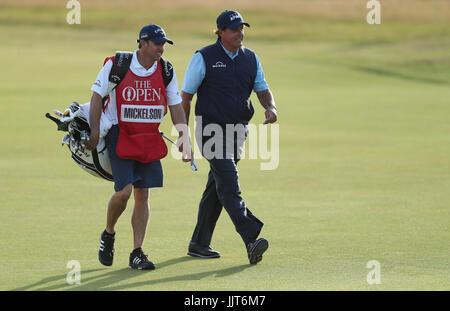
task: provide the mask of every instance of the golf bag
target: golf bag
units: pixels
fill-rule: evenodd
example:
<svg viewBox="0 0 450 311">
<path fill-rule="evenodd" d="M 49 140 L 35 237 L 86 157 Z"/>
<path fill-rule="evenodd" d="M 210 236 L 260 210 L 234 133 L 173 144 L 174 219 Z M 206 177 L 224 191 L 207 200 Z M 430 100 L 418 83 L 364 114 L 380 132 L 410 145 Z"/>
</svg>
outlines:
<svg viewBox="0 0 450 311">
<path fill-rule="evenodd" d="M 100 123 L 100 138 L 96 149 L 92 151 L 85 148 L 85 142 L 89 139 L 90 129 L 88 121 L 89 107 L 89 102 L 81 106 L 74 101 L 63 113 L 55 110 L 55 114 L 60 118 L 56 118 L 47 113 L 46 117 L 50 119 L 56 123 L 59 131 L 67 132 L 62 141 L 62 145 L 66 144 L 68 146 L 72 159 L 84 170 L 92 175 L 109 181 L 113 181 L 112 172 L 109 157 L 104 138 L 112 125 L 103 114 Z"/>
</svg>

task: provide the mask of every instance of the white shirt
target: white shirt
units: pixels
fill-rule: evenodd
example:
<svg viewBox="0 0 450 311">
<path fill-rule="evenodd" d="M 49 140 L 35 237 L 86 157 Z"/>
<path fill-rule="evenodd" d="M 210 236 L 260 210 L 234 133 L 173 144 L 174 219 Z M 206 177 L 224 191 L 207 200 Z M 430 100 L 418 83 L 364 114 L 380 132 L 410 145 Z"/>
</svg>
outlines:
<svg viewBox="0 0 450 311">
<path fill-rule="evenodd" d="M 113 62 L 109 60 L 100 71 L 95 82 L 91 88 L 92 91 L 100 95 L 102 98 L 106 96 L 108 92 L 109 74 L 111 70 Z M 173 78 L 166 88 L 167 100 L 168 107 L 169 106 L 180 104 L 182 100 L 179 92 L 175 69 L 173 69 Z M 158 60 L 147 70 L 139 63 L 137 56 L 137 50 L 135 50 L 133 54 L 130 66 L 130 70 L 136 75 L 142 77 L 146 77 L 152 75 L 156 71 Z M 110 100 L 104 112 L 109 121 L 113 124 L 118 124 L 117 115 L 117 111 L 115 91 L 112 91 L 109 95 Z"/>
</svg>

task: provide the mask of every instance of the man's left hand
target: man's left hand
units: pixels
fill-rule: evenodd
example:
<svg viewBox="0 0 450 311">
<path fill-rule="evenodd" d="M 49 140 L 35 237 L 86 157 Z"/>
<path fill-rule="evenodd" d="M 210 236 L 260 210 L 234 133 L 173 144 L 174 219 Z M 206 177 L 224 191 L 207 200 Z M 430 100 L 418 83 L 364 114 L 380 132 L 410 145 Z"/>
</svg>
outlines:
<svg viewBox="0 0 450 311">
<path fill-rule="evenodd" d="M 277 114 L 275 109 L 273 108 L 269 108 L 265 111 L 265 115 L 266 119 L 263 124 L 275 123 L 277 120 Z"/>
<path fill-rule="evenodd" d="M 189 139 L 187 140 L 181 136 L 180 136 L 177 141 L 176 144 L 178 147 L 179 152 L 183 153 L 182 154 L 182 161 L 185 162 L 191 162 L 192 165 L 194 158 L 193 151 L 191 147 Z"/>
</svg>

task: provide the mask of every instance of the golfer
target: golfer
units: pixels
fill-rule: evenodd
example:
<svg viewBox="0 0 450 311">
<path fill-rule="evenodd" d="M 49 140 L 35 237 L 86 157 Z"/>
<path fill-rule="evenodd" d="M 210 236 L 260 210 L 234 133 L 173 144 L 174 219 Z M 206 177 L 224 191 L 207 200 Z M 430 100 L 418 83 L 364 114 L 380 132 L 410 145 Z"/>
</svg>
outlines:
<svg viewBox="0 0 450 311">
<path fill-rule="evenodd" d="M 108 266 L 112 265 L 114 254 L 115 226 L 118 219 L 125 209 L 132 192 L 134 196 L 134 208 L 131 221 L 133 232 L 134 244 L 129 259 L 129 268 L 152 270 L 155 266 L 144 253 L 142 248 L 150 213 L 148 201 L 150 188 L 163 187 L 163 173 L 160 159 L 167 155 L 167 148 L 159 132 L 158 128 L 169 107 L 172 121 L 176 127 L 187 123 L 181 103 L 175 71 L 171 81 L 165 88 L 160 59 L 164 51 L 165 43 L 173 44 L 160 26 L 152 24 L 143 27 L 139 34 L 139 49 L 134 51 L 128 71 L 119 85 L 108 94 L 109 75 L 113 62 L 112 58 L 105 63 L 91 89 L 93 93 L 90 106 L 90 141 L 85 145 L 90 151 L 97 147 L 99 136 L 99 126 L 102 109 L 113 125 L 104 139 L 109 153 L 114 182 L 115 192 L 108 203 L 107 212 L 106 227 L 101 236 L 98 258 L 101 264 Z M 182 149 L 184 162 L 191 161 L 192 155 L 189 143 L 184 143 Z M 104 108 L 102 98 L 109 95 L 109 101 Z M 189 141 L 188 132 L 182 141 Z M 179 130 L 179 142 L 184 133 Z"/>
<path fill-rule="evenodd" d="M 206 186 L 200 201 L 196 226 L 188 248 L 188 255 L 204 258 L 220 258 L 220 253 L 210 248 L 210 244 L 215 226 L 223 206 L 224 207 L 246 246 L 250 264 L 255 264 L 262 260 L 262 256 L 268 247 L 268 240 L 259 237 L 263 224 L 247 207 L 241 196 L 237 167 L 248 131 L 247 126 L 254 112 L 250 99 L 251 92 L 254 91 L 265 110 L 265 124 L 276 122 L 277 116 L 274 100 L 266 82 L 258 58 L 253 51 L 243 46 L 244 26 L 250 26 L 237 11 L 226 10 L 217 17 L 217 42 L 202 49 L 193 55 L 187 68 L 182 88 L 182 104 L 186 114 L 186 119 L 189 120 L 190 110 L 193 94 L 198 93 L 195 108 L 196 130 L 196 139 L 203 156 L 209 161 L 210 169 Z M 226 134 L 227 125 L 240 126 L 245 130 Z M 206 148 L 212 144 L 207 142 L 212 139 L 216 141 L 219 134 L 223 146 L 217 145 L 213 148 Z"/>
</svg>

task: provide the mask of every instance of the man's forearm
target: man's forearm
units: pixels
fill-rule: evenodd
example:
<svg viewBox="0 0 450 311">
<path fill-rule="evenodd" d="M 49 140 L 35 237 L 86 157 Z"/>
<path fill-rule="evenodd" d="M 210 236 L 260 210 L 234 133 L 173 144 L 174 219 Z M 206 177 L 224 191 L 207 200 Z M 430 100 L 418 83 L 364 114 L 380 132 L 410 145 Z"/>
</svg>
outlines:
<svg viewBox="0 0 450 311">
<path fill-rule="evenodd" d="M 178 147 L 179 147 L 179 151 L 183 153 L 183 161 L 189 160 L 193 161 L 192 152 L 189 134 L 189 130 L 186 119 L 184 110 L 181 104 L 173 105 L 169 107 L 172 121 L 175 127 L 178 132 L 179 136 L 177 143 Z"/>
<path fill-rule="evenodd" d="M 182 92 L 181 98 L 182 96 L 182 102 L 181 104 L 184 111 L 186 120 L 186 124 L 188 124 L 189 120 L 191 103 L 192 102 L 193 94 L 185 93 L 187 92 Z"/>
<path fill-rule="evenodd" d="M 91 133 L 98 133 L 100 128 L 100 120 L 103 107 L 103 104 L 102 97 L 98 94 L 94 92 L 91 98 L 90 106 L 89 119 L 90 123 Z"/>
<path fill-rule="evenodd" d="M 269 88 L 266 90 L 259 92 L 257 92 L 257 96 L 260 103 L 266 110 L 268 109 L 272 109 L 276 110 L 275 102 L 272 94 Z"/>
<path fill-rule="evenodd" d="M 181 104 L 177 104 L 179 105 L 175 105 L 169 106 L 172 121 L 180 136 L 182 136 L 187 129 L 187 121 L 185 116 L 185 112 Z"/>
<path fill-rule="evenodd" d="M 98 93 L 94 92 L 91 98 L 90 105 L 89 117 L 90 135 L 90 140 L 86 142 L 86 146 L 88 150 L 94 150 L 98 144 L 100 128 L 100 121 L 103 105 L 102 97 Z"/>
</svg>

